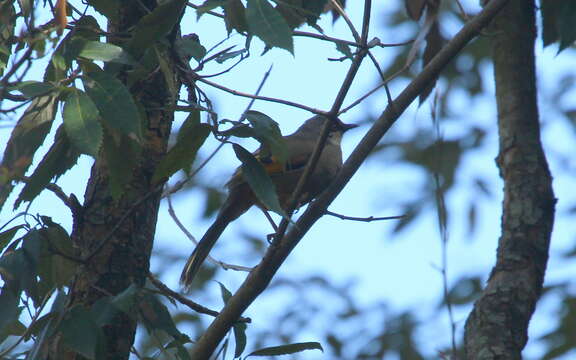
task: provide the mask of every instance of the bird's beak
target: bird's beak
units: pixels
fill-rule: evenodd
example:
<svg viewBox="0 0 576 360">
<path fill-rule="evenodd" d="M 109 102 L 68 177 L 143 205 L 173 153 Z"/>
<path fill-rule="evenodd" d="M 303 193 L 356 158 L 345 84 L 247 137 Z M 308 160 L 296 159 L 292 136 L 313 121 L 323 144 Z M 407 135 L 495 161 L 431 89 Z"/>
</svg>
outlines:
<svg viewBox="0 0 576 360">
<path fill-rule="evenodd" d="M 340 123 L 340 128 L 341 128 L 343 133 L 351 129 L 358 127 L 360 125 L 354 124 L 348 124 L 341 122 Z"/>
</svg>

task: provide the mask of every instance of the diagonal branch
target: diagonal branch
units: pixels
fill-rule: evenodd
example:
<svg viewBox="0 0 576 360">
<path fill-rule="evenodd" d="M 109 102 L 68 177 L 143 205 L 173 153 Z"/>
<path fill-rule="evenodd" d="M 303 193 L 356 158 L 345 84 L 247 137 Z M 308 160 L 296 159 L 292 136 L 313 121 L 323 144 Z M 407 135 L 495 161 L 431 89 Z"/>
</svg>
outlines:
<svg viewBox="0 0 576 360">
<path fill-rule="evenodd" d="M 319 138 L 303 172 L 290 198 L 286 212 L 288 216 L 282 220 L 274 236 L 276 240 L 281 239 L 286 232 L 292 215 L 297 205 L 304 186 L 313 172 L 328 138 L 330 123 L 341 107 L 364 58 L 368 54 L 367 40 L 371 6 L 371 0 L 366 0 L 365 2 L 362 38 L 358 38 L 362 46 L 355 56 L 328 115 L 329 120 L 325 122 Z M 354 35 L 356 32 L 353 26 L 351 25 Z"/>
<path fill-rule="evenodd" d="M 394 123 L 400 115 L 439 74 L 467 43 L 479 34 L 480 30 L 488 24 L 508 0 L 491 0 L 479 14 L 468 22 L 460 31 L 432 60 L 423 70 L 397 97 L 386 109 L 357 146 L 345 163 L 341 171 L 331 184 L 307 209 L 287 234 L 279 241 L 275 241 L 269 248 L 261 263 L 252 271 L 239 289 L 229 300 L 220 314 L 197 342 L 192 350 L 192 358 L 197 359 L 208 358 L 240 316 L 257 297 L 261 293 L 265 290 L 274 275 L 290 253 L 300 240 L 318 219 L 325 214 L 327 208 L 342 190 L 383 136 Z"/>
</svg>

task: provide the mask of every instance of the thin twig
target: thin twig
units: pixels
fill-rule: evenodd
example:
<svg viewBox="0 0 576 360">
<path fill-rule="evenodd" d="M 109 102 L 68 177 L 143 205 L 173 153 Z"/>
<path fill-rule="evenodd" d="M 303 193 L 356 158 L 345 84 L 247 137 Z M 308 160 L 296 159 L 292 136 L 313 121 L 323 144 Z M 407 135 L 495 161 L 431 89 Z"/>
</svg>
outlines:
<svg viewBox="0 0 576 360">
<path fill-rule="evenodd" d="M 339 4 L 337 0 L 330 0 L 330 1 L 336 12 L 344 19 L 357 43 L 362 47 L 366 45 L 366 44 L 361 42 L 361 37 L 351 20 L 340 4 Z"/>
<path fill-rule="evenodd" d="M 23 340 L 29 336 L 34 328 L 34 326 L 37 322 L 44 308 L 48 301 L 52 297 L 53 290 L 47 293 L 44 297 L 42 302 L 37 310 L 35 315 L 32 319 L 31 322 L 23 334 L 19 337 L 17 341 L 9 347 L 4 350 L 5 351 L 0 352 L 0 358 L 2 359 L 19 345 Z"/>
<path fill-rule="evenodd" d="M 348 216 L 340 214 L 330 211 L 326 211 L 326 215 L 328 215 L 336 217 L 343 220 L 348 220 L 364 222 L 380 221 L 385 220 L 392 220 L 401 219 L 406 217 L 406 215 L 393 216 L 381 217 L 376 217 L 372 216 L 368 217 L 356 217 Z"/>
<path fill-rule="evenodd" d="M 5 87 L 4 87 L 8 82 L 9 80 L 25 61 L 29 60 L 34 50 L 34 47 L 30 43 L 28 47 L 26 50 L 19 60 L 15 62 L 4 76 L 0 82 L 1 83 L 3 88 L 3 92 L 5 91 Z M 1 95 L 0 98 L 2 97 Z"/>
<path fill-rule="evenodd" d="M 72 204 L 69 197 L 65 194 L 61 187 L 54 183 L 51 183 L 46 186 L 46 189 L 50 191 L 56 195 L 64 204 L 74 212 L 76 209 Z"/>
<path fill-rule="evenodd" d="M 286 211 L 287 217 L 283 218 L 274 237 L 277 242 L 285 235 L 290 219 L 299 202 L 300 196 L 306 183 L 313 172 L 328 138 L 329 129 L 334 116 L 338 113 L 364 58 L 367 53 L 366 39 L 368 34 L 367 30 L 363 30 L 363 37 L 357 39 L 363 45 L 355 56 L 344 80 L 334 101 L 330 112 L 326 115 L 328 119 L 324 124 L 323 128 L 305 168 L 297 183 L 288 203 Z M 368 27 L 370 17 L 371 5 L 371 0 L 365 0 L 363 27 Z M 354 32 L 353 25 L 350 25 Z"/>
<path fill-rule="evenodd" d="M 227 136 L 217 147 L 200 165 L 200 166 L 193 171 L 187 178 L 179 182 L 169 189 L 164 192 L 162 196 L 164 197 L 169 195 L 179 190 L 197 174 L 201 169 L 205 167 L 210 160 L 221 150 L 225 143 L 228 138 Z M 272 69 L 272 65 L 265 74 L 260 82 L 258 87 L 255 93 L 257 95 L 260 93 L 270 74 Z M 252 107 L 256 99 L 252 98 L 244 111 L 240 116 L 238 122 L 241 122 L 245 118 L 246 114 Z M 190 86 L 192 85 L 188 84 Z"/>
<path fill-rule="evenodd" d="M 206 11 L 205 13 L 210 15 L 224 19 L 225 16 L 222 14 L 212 11 Z M 201 7 L 200 5 L 196 5 L 189 2 L 188 1 L 187 6 L 195 9 L 197 9 L 196 10 Z"/>
<path fill-rule="evenodd" d="M 346 40 L 333 37 L 322 34 L 318 34 L 309 32 L 294 30 L 293 32 L 293 36 L 308 37 L 320 40 L 336 43 L 340 43 L 351 46 L 356 47 L 360 47 L 361 45 L 354 41 Z M 388 47 L 394 47 L 403 46 L 411 43 L 414 40 L 409 40 L 404 42 L 394 43 L 382 43 L 378 41 L 373 44 L 373 47 L 379 47 L 383 48 Z"/>
<path fill-rule="evenodd" d="M 184 296 L 178 293 L 171 289 L 161 281 L 154 276 L 150 272 L 147 276 L 151 283 L 158 288 L 158 290 L 167 296 L 177 301 L 191 309 L 196 312 L 216 317 L 219 313 L 195 302 L 190 300 Z M 252 322 L 250 318 L 241 317 L 239 320 L 241 322 L 248 323 Z"/>
<path fill-rule="evenodd" d="M 451 344 L 452 352 L 455 357 L 457 353 L 456 342 L 456 325 L 453 312 L 453 305 L 449 293 L 448 274 L 448 245 L 449 237 L 447 225 L 447 212 L 444 189 L 440 181 L 440 176 L 438 172 L 433 173 L 436 198 L 436 202 L 437 218 L 441 241 L 441 267 L 440 269 L 442 278 L 444 302 L 445 301 L 450 323 L 451 337 Z M 437 145 L 441 145 L 443 141 L 443 138 L 440 129 L 440 123 L 437 114 L 438 97 L 435 97 L 432 103 L 431 114 L 432 120 L 434 124 Z M 446 154 L 442 151 L 439 151 L 436 157 L 437 166 L 442 163 Z M 442 149 L 442 146 L 437 147 Z"/>
<path fill-rule="evenodd" d="M 198 244 L 198 242 L 195 238 L 182 223 L 176 214 L 172 204 L 171 197 L 169 194 L 167 197 L 169 207 L 168 211 L 173 220 L 180 229 L 186 236 L 189 240 L 195 244 Z M 252 268 L 243 266 L 225 263 L 214 258 L 208 255 L 207 259 L 212 263 L 221 267 L 225 270 L 229 270 L 229 269 L 237 271 L 243 271 L 248 272 L 252 270 Z"/>
<path fill-rule="evenodd" d="M 231 89 L 201 77 L 200 76 L 190 72 L 183 69 L 184 72 L 194 80 L 204 83 L 218 89 L 232 94 L 238 96 L 250 98 L 257 100 L 259 100 L 278 103 L 289 106 L 302 109 L 315 114 L 321 115 L 325 115 L 325 112 L 302 104 L 282 99 L 275 98 L 250 94 Z"/>
</svg>

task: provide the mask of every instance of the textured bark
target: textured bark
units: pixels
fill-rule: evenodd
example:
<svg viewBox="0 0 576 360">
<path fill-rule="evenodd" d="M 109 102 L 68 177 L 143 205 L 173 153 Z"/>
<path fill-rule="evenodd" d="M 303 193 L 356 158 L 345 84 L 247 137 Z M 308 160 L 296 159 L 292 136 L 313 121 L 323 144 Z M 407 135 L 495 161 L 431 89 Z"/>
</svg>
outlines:
<svg viewBox="0 0 576 360">
<path fill-rule="evenodd" d="M 94 254 L 77 275 L 71 288 L 69 307 L 80 305 L 90 306 L 102 297 L 120 293 L 133 283 L 143 287 L 148 272 L 161 194 L 151 182 L 157 164 L 166 150 L 174 113 L 169 111 L 151 110 L 164 108 L 174 105 L 174 98 L 166 84 L 165 77 L 161 71 L 155 71 L 130 88 L 133 97 L 146 111 L 143 148 L 141 160 L 134 170 L 132 179 L 126 188 L 123 196 L 116 202 L 110 194 L 107 165 L 102 154 L 93 166 L 85 195 L 85 201 L 74 223 L 72 237 L 82 259 Z M 114 320 L 111 325 L 104 327 L 107 348 L 104 359 L 128 359 L 136 330 L 136 321 L 122 312 Z M 127 31 L 143 16 L 147 14 L 134 1 L 122 2 L 117 23 L 109 23 L 110 32 Z M 83 356 L 63 349 L 57 338 L 52 340 L 50 358 L 55 359 L 81 359 Z M 142 0 L 138 2 L 153 10 L 156 2 L 152 0 Z M 111 229 L 119 223 L 122 224 L 109 237 Z M 121 71 L 118 76 L 121 80 L 125 77 L 125 73 Z"/>
<path fill-rule="evenodd" d="M 534 49 L 536 35 L 535 16 L 535 5 L 533 0 L 512 0 L 496 18 L 490 31 L 492 35 L 500 146 L 497 162 L 504 185 L 504 196 L 502 222 L 496 262 L 484 291 L 466 322 L 465 333 L 465 343 L 466 359 L 521 359 L 521 352 L 527 341 L 527 331 L 530 319 L 541 294 L 548 257 L 548 253 L 554 218 L 555 200 L 551 184 L 552 180 L 541 144 L 537 102 Z"/>
</svg>

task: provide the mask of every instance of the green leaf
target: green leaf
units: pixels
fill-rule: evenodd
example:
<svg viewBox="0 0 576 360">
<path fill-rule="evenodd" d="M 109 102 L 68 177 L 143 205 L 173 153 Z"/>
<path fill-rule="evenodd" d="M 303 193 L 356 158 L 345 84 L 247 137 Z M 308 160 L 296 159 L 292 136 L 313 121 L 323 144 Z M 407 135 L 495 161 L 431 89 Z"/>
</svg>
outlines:
<svg viewBox="0 0 576 360">
<path fill-rule="evenodd" d="M 235 323 L 233 326 L 234 335 L 235 339 L 235 356 L 233 357 L 237 358 L 240 357 L 245 349 L 247 343 L 246 332 L 247 327 L 246 323 Z"/>
<path fill-rule="evenodd" d="M 5 284 L 3 289 L 10 288 L 14 294 L 19 294 L 23 289 L 32 297 L 31 293 L 35 292 L 36 280 L 36 271 L 30 255 L 20 248 L 14 251 L 7 251 L 0 259 L 0 274 Z M 26 236 L 34 237 L 36 230 L 34 230 L 25 235 Z M 35 302 L 38 298 L 34 298 Z"/>
<path fill-rule="evenodd" d="M 118 11 L 120 7 L 120 3 L 116 0 L 88 0 L 87 2 L 96 10 L 110 20 L 116 19 L 118 15 Z"/>
<path fill-rule="evenodd" d="M 304 342 L 302 343 L 295 343 L 291 344 L 272 347 L 268 347 L 257 350 L 249 354 L 247 357 L 252 356 L 271 356 L 286 355 L 304 351 L 307 350 L 313 350 L 317 349 L 323 352 L 323 349 L 320 343 L 316 342 Z"/>
<path fill-rule="evenodd" d="M 207 51 L 205 47 L 201 45 L 197 35 L 193 34 L 194 35 L 186 35 L 180 39 L 177 40 L 177 49 L 182 52 L 183 55 L 188 58 L 194 58 L 197 62 L 203 59 Z"/>
<path fill-rule="evenodd" d="M 248 25 L 246 19 L 246 11 L 244 6 L 241 0 L 228 0 L 224 6 L 225 24 L 229 35 L 233 29 L 240 33 L 248 32 Z"/>
<path fill-rule="evenodd" d="M 90 98 L 82 91 L 74 89 L 66 99 L 63 111 L 64 128 L 68 137 L 74 146 L 81 152 L 90 155 L 95 158 L 98 154 L 102 141 L 103 132 L 102 127 L 99 121 L 99 114 L 98 110 Z"/>
<path fill-rule="evenodd" d="M 177 142 L 179 142 L 189 134 L 191 129 L 196 127 L 201 124 L 200 123 L 201 118 L 200 117 L 200 110 L 195 109 L 197 110 L 192 110 L 188 115 L 186 119 L 178 131 L 177 136 Z"/>
<path fill-rule="evenodd" d="M 91 16 L 83 16 L 74 22 L 74 31 L 70 31 L 62 40 L 53 54 L 50 62 L 45 70 L 44 81 L 60 81 L 68 76 L 67 72 L 71 67 L 73 60 L 76 60 L 81 50 L 81 46 L 82 42 L 77 41 L 80 39 L 83 41 L 89 40 L 94 41 L 98 41 L 101 30 L 96 19 Z"/>
<path fill-rule="evenodd" d="M 15 203 L 14 208 L 18 207 L 22 201 L 31 201 L 49 184 L 51 180 L 57 178 L 63 174 L 75 164 L 80 154 L 72 145 L 65 132 L 62 124 L 59 128 L 56 133 L 54 142 L 47 153 L 29 178 Z"/>
<path fill-rule="evenodd" d="M 21 322 L 17 320 L 9 324 L 3 329 L 2 334 L 3 337 L 8 336 L 21 336 L 25 334 L 27 329 L 27 327 Z"/>
<path fill-rule="evenodd" d="M 127 314 L 133 313 L 136 297 L 139 293 L 140 289 L 136 284 L 132 283 L 131 285 L 124 290 L 112 298 L 112 304 L 117 308 Z"/>
<path fill-rule="evenodd" d="M 341 41 L 336 41 L 336 47 L 339 52 L 343 54 L 346 58 L 351 59 L 353 58 L 353 55 L 348 45 L 345 43 Z"/>
<path fill-rule="evenodd" d="M 190 168 L 196 156 L 198 150 L 210 133 L 210 126 L 206 124 L 197 124 L 193 126 L 183 126 L 179 133 L 177 142 L 168 152 L 158 165 L 154 174 L 152 181 L 156 183 L 165 178 L 169 177 L 181 169 Z"/>
<path fill-rule="evenodd" d="M 137 295 L 139 294 L 139 289 L 135 284 L 131 284 L 130 286 L 120 293 L 115 296 L 110 296 L 102 298 L 95 303 L 92 307 L 92 312 L 95 320 L 99 326 L 103 326 L 107 324 L 111 324 L 118 312 L 122 312 L 135 319 L 137 314 L 133 311 L 135 307 Z"/>
<path fill-rule="evenodd" d="M 84 87 L 87 93 L 98 109 L 104 123 L 114 129 L 138 142 L 142 140 L 142 120 L 140 114 L 131 94 L 122 82 L 103 71 L 94 71 L 86 74 L 83 78 Z"/>
<path fill-rule="evenodd" d="M 60 315 L 68 302 L 68 298 L 64 291 L 58 288 L 56 298 L 52 304 L 50 312 L 39 320 L 35 325 L 34 323 L 31 330 L 33 334 L 38 334 L 34 343 L 28 354 L 27 359 L 32 359 L 47 358 L 40 353 L 46 350 L 44 345 L 53 334 L 55 328 L 59 323 Z"/>
<path fill-rule="evenodd" d="M 24 225 L 18 225 L 3 231 L 0 235 L 0 252 L 8 245 L 18 230 L 24 228 Z"/>
<path fill-rule="evenodd" d="M 30 98 L 34 98 L 43 95 L 45 95 L 51 91 L 55 88 L 53 84 L 45 82 L 31 81 L 24 81 L 19 83 L 15 86 L 11 87 L 10 90 L 16 90 L 22 93 L 25 97 Z"/>
<path fill-rule="evenodd" d="M 0 332 L 5 332 L 5 327 L 18 320 L 22 308 L 18 306 L 19 304 L 19 298 L 5 288 L 3 288 L 0 294 Z"/>
<path fill-rule="evenodd" d="M 564 6 L 560 15 L 558 23 L 558 27 L 560 38 L 560 43 L 559 52 L 565 49 L 573 44 L 576 40 L 576 1 L 563 1 Z"/>
<path fill-rule="evenodd" d="M 155 42 L 161 39 L 170 33 L 178 22 L 187 3 L 187 0 L 168 0 L 159 5 L 150 13 L 141 18 L 134 30 L 134 36 L 127 46 L 128 52 L 132 54 L 138 60 L 146 49 L 155 44 Z"/>
<path fill-rule="evenodd" d="M 108 166 L 109 174 L 109 184 L 112 197 L 116 200 L 120 198 L 124 191 L 125 185 L 131 181 L 133 176 L 133 171 L 139 163 L 141 159 L 141 146 L 129 137 L 123 136 L 119 136 L 106 128 L 105 131 L 103 145 L 104 156 Z"/>
<path fill-rule="evenodd" d="M 264 147 L 270 149 L 273 156 L 283 164 L 286 162 L 288 156 L 287 149 L 285 142 L 278 125 L 274 120 L 265 114 L 260 112 L 251 110 L 246 113 L 246 117 L 252 126 L 254 130 L 256 138 Z"/>
<path fill-rule="evenodd" d="M 287 216 L 280 205 L 274 184 L 268 175 L 261 163 L 249 152 L 238 144 L 233 144 L 234 151 L 238 159 L 242 162 L 241 169 L 242 175 L 261 202 L 269 209 L 285 217 Z"/>
<path fill-rule="evenodd" d="M 162 44 L 159 44 L 153 48 L 153 49 L 156 54 L 158 59 L 158 63 L 161 71 L 164 76 L 165 83 L 169 90 L 171 98 L 178 99 L 179 92 L 179 88 L 176 84 L 176 80 L 174 74 L 174 70 L 170 62 L 170 51 L 167 47 Z"/>
<path fill-rule="evenodd" d="M 120 47 L 109 43 L 104 43 L 96 41 L 87 41 L 82 39 L 74 40 L 79 43 L 80 50 L 78 56 L 94 60 L 98 60 L 106 62 L 111 62 L 132 65 L 136 63 L 132 56 Z"/>
<path fill-rule="evenodd" d="M 559 52 L 572 44 L 576 39 L 576 29 L 573 24 L 576 20 L 576 3 L 573 1 L 555 1 L 547 0 L 545 1 L 541 1 L 542 23 L 542 34 L 544 46 L 547 46 L 558 41 L 560 41 Z"/>
<path fill-rule="evenodd" d="M 176 339 L 185 339 L 187 337 L 178 331 L 168 310 L 165 305 L 160 302 L 154 295 L 146 293 L 138 303 L 140 314 L 143 320 L 143 322 L 149 331 L 156 330 L 162 330 L 171 336 Z"/>
<path fill-rule="evenodd" d="M 99 345 L 101 346 L 103 338 L 103 334 L 101 329 L 97 324 L 91 312 L 83 306 L 79 305 L 69 310 L 64 318 L 60 327 L 62 335 L 63 344 L 76 352 L 89 359 L 97 359 Z"/>
<path fill-rule="evenodd" d="M 52 254 L 51 259 L 51 278 L 55 286 L 59 288 L 69 284 L 70 280 L 75 273 L 78 266 L 78 263 L 68 258 L 74 256 L 73 244 L 71 238 L 63 227 L 55 223 L 51 223 L 45 230 L 43 234 L 50 245 L 50 250 Z"/>
<path fill-rule="evenodd" d="M 267 45 L 271 47 L 279 47 L 287 50 L 293 54 L 293 43 L 292 32 L 285 20 L 275 8 L 266 0 L 248 0 L 246 14 L 249 28 L 251 33 L 257 36 Z"/>
<path fill-rule="evenodd" d="M 247 49 L 240 49 L 242 50 L 232 51 L 228 51 L 221 54 L 216 57 L 215 59 L 217 63 L 221 64 L 228 60 L 235 58 L 243 54 L 247 53 Z"/>
<path fill-rule="evenodd" d="M 303 1 L 303 7 L 304 11 L 308 24 L 312 25 L 316 24 L 317 21 L 324 10 L 329 0 L 316 0 L 314 1 Z"/>
<path fill-rule="evenodd" d="M 33 157 L 38 148 L 44 141 L 46 136 L 49 132 L 56 112 L 56 95 L 37 97 L 33 100 L 17 123 L 6 146 L 0 168 L 0 210 L 6 199 L 11 192 L 13 187 L 12 181 L 23 176 L 32 162 Z"/>
<path fill-rule="evenodd" d="M 221 295 L 222 301 L 223 299 L 224 304 L 228 304 L 227 303 L 232 296 L 232 293 L 220 282 L 218 282 L 218 283 L 220 287 Z"/>
<path fill-rule="evenodd" d="M 197 19 L 199 19 L 203 14 L 216 8 L 221 6 L 225 6 L 226 0 L 206 0 L 203 4 L 196 9 L 197 15 Z"/>
</svg>

